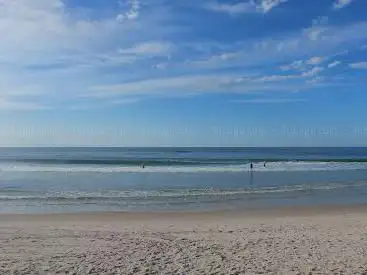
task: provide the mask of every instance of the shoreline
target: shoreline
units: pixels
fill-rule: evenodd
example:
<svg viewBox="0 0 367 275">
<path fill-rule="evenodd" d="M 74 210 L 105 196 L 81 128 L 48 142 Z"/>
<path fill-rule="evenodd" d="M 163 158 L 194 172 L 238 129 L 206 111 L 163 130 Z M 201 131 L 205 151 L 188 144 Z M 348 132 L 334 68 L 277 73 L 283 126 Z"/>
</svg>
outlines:
<svg viewBox="0 0 367 275">
<path fill-rule="evenodd" d="M 117 218 L 132 220 L 146 220 L 167 219 L 171 219 L 175 220 L 191 218 L 201 219 L 230 218 L 239 218 L 244 217 L 248 218 L 287 217 L 301 217 L 327 215 L 352 214 L 355 213 L 367 213 L 367 203 L 362 204 L 337 204 L 297 206 L 284 206 L 255 208 L 224 210 L 189 211 L 113 211 L 89 212 L 57 213 L 0 213 L 0 223 L 14 221 L 33 222 L 46 221 L 50 219 L 62 221 L 77 221 L 83 219 L 91 221 L 116 221 Z"/>
</svg>

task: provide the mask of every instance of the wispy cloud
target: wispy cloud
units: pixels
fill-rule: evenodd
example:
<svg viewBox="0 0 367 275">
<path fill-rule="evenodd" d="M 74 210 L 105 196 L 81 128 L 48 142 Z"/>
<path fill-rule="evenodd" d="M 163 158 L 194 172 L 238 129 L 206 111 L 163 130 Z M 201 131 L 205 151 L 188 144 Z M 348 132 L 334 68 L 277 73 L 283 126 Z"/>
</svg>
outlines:
<svg viewBox="0 0 367 275">
<path fill-rule="evenodd" d="M 130 22 L 137 18 L 141 8 L 139 0 L 132 0 L 127 22 L 121 23 L 117 22 L 115 17 L 122 10 L 110 11 L 110 17 L 99 14 L 97 9 L 70 8 L 66 6 L 62 0 L 36 0 L 32 1 L 23 0 L 1 1 L 0 18 L 0 32 L 5 43 L 0 43 L 0 63 L 8 63 L 21 68 L 25 66 L 36 66 L 48 68 L 71 65 L 74 69 L 76 65 L 99 64 L 111 61 L 114 65 L 113 58 L 119 58 L 118 49 L 129 49 L 137 54 L 145 52 L 156 53 L 163 50 L 164 44 L 153 39 L 155 32 L 160 32 L 160 26 L 166 30 L 166 26 L 160 25 L 160 20 L 166 20 L 170 16 L 166 13 L 156 15 L 152 12 L 137 22 Z"/>
<path fill-rule="evenodd" d="M 289 64 L 280 66 L 280 68 L 282 71 L 299 70 L 305 70 L 305 62 L 302 60 L 296 60 Z"/>
<path fill-rule="evenodd" d="M 0 111 L 8 111 L 6 110 L 15 111 L 31 111 L 42 110 L 46 110 L 50 109 L 50 107 L 42 105 L 36 102 L 15 101 L 14 101 L 4 98 L 0 98 Z"/>
<path fill-rule="evenodd" d="M 353 0 L 336 0 L 336 2 L 334 2 L 333 7 L 333 9 L 340 9 L 345 7 L 352 3 Z"/>
<path fill-rule="evenodd" d="M 76 94 L 84 92 L 90 84 L 97 80 L 101 81 L 105 78 L 109 78 L 112 71 L 116 74 L 115 70 L 110 70 L 109 75 L 102 72 L 107 68 L 127 67 L 151 58 L 167 58 L 174 49 L 171 43 L 148 38 L 160 32 L 160 25 L 168 35 L 167 27 L 160 24 L 160 20 L 168 20 L 171 15 L 164 13 L 154 14 L 155 9 L 137 22 L 137 17 L 141 8 L 138 0 L 130 2 L 131 8 L 126 15 L 126 22 L 121 23 L 116 20 L 117 14 L 124 10 L 122 6 L 116 10 L 109 10 L 106 14 L 96 9 L 91 9 L 84 5 L 71 9 L 63 0 L 31 0 L 0 1 L 0 32 L 1 36 L 0 49 L 0 96 L 13 96 L 2 103 L 2 108 L 12 109 L 21 108 L 30 110 L 41 108 L 38 104 L 27 104 L 30 94 L 44 94 L 36 100 L 47 102 L 51 105 L 57 105 L 55 98 L 65 101 L 74 101 Z M 132 74 L 129 70 L 122 75 Z M 149 29 L 142 27 L 149 24 Z M 24 87 L 19 87 L 22 82 Z"/>
<path fill-rule="evenodd" d="M 186 62 L 187 64 L 205 68 L 206 67 L 211 67 L 223 64 L 223 63 L 240 58 L 243 54 L 240 52 L 228 52 L 226 53 L 220 53 L 216 54 L 204 59 L 189 61 Z"/>
<path fill-rule="evenodd" d="M 284 60 L 294 60 L 287 64 L 280 65 L 281 70 L 286 71 L 294 70 L 301 71 L 310 70 L 313 66 L 322 64 L 333 57 L 348 54 L 348 50 L 345 49 L 357 47 L 362 43 L 367 40 L 367 22 L 339 26 L 325 25 L 325 30 L 317 35 L 311 37 L 308 31 L 301 31 L 275 37 L 268 38 L 227 45 L 232 51 L 227 50 L 231 58 L 223 59 L 217 54 L 211 54 L 205 58 L 201 58 L 187 62 L 187 64 L 202 68 L 211 68 L 220 69 L 234 67 L 248 67 L 261 65 L 263 67 L 280 62 L 284 63 Z M 326 19 L 317 19 L 317 24 L 312 26 L 319 26 L 318 23 L 326 21 Z M 306 55 L 309 59 L 304 59 Z"/>
<path fill-rule="evenodd" d="M 259 78 L 254 79 L 255 82 L 265 82 L 263 83 L 270 82 L 275 82 L 291 80 L 299 80 L 304 78 L 308 78 L 317 76 L 325 69 L 322 67 L 313 67 L 313 68 L 303 72 L 295 74 L 281 75 L 275 75 L 263 76 Z"/>
<path fill-rule="evenodd" d="M 113 105 L 123 105 L 137 103 L 141 101 L 141 98 L 123 98 L 121 99 L 116 99 L 108 102 L 108 104 Z"/>
<path fill-rule="evenodd" d="M 254 1 L 247 1 L 249 2 L 244 2 L 232 4 L 211 3 L 211 4 L 206 5 L 206 9 L 216 12 L 228 13 L 229 15 L 233 16 L 245 13 L 253 13 L 257 11 L 257 7 Z"/>
<path fill-rule="evenodd" d="M 284 81 L 288 80 L 297 79 L 303 76 L 299 75 L 293 74 L 295 75 L 276 75 L 264 76 L 259 78 L 254 81 L 259 82 L 265 83 L 268 82 L 275 82 Z"/>
<path fill-rule="evenodd" d="M 317 75 L 325 69 L 322 67 L 315 67 L 311 69 L 310 70 L 303 73 L 302 76 L 307 77 L 312 77 Z"/>
<path fill-rule="evenodd" d="M 307 64 L 312 65 L 318 65 L 322 63 L 325 59 L 325 57 L 316 56 L 311 58 L 307 61 Z"/>
<path fill-rule="evenodd" d="M 367 69 L 367 62 L 357 62 L 355 63 L 348 64 L 350 65 L 348 66 L 354 69 Z"/>
<path fill-rule="evenodd" d="M 242 99 L 231 101 L 235 103 L 255 104 L 280 104 L 291 103 L 302 102 L 306 102 L 306 100 L 305 99 L 289 98 L 259 98 L 255 99 Z"/>
<path fill-rule="evenodd" d="M 218 12 L 226 13 L 232 16 L 247 13 L 267 13 L 276 7 L 283 3 L 287 2 L 289 0 L 262 0 L 258 1 L 252 0 L 248 0 L 250 1 L 236 3 L 232 4 L 222 3 L 213 3 L 206 5 L 206 8 L 213 11 Z"/>
<path fill-rule="evenodd" d="M 328 68 L 333 68 L 341 64 L 341 61 L 335 60 L 337 61 L 334 61 L 328 64 Z"/>
<path fill-rule="evenodd" d="M 169 56 L 173 50 L 173 48 L 174 48 L 172 44 L 167 42 L 146 42 L 134 46 L 130 48 L 122 49 L 121 48 L 118 52 L 121 54 L 126 55 L 147 56 Z"/>
<path fill-rule="evenodd" d="M 83 96 L 84 98 L 97 99 L 114 98 L 155 96 L 176 96 L 217 93 L 245 93 L 263 91 L 292 91 L 300 89 L 308 89 L 305 80 L 316 76 L 324 69 L 320 67 L 316 67 L 308 71 L 300 74 L 280 75 L 266 75 L 262 76 L 254 75 L 228 74 L 196 75 L 185 75 L 177 77 L 152 79 L 121 83 L 123 84 L 94 86 L 90 87 L 89 92 Z"/>
<path fill-rule="evenodd" d="M 233 83 L 237 77 L 232 76 L 216 75 L 209 75 L 207 76 L 184 76 L 168 78 L 154 79 L 123 83 L 124 84 L 97 86 L 91 87 L 91 93 L 88 93 L 87 96 L 100 97 L 111 97 L 131 95 L 139 96 L 142 95 L 149 95 L 171 93 L 182 93 L 183 91 L 187 93 L 207 92 L 209 91 L 213 92 L 228 85 Z"/>
<path fill-rule="evenodd" d="M 166 69 L 168 67 L 168 63 L 166 62 L 162 62 L 164 63 L 160 63 L 152 65 L 153 68 L 161 70 Z"/>
<path fill-rule="evenodd" d="M 314 56 L 307 60 L 296 60 L 289 64 L 280 66 L 280 69 L 283 71 L 288 71 L 292 70 L 303 71 L 307 70 L 310 66 L 318 65 L 324 62 L 324 60 L 328 57 Z"/>
<path fill-rule="evenodd" d="M 288 1 L 289 0 L 262 0 L 260 3 L 260 5 L 264 13 L 266 13 L 268 12 L 279 5 Z"/>
<path fill-rule="evenodd" d="M 97 102 L 91 102 L 73 105 L 68 108 L 69 110 L 74 111 L 86 111 L 100 109 L 107 109 L 115 107 L 119 107 L 123 105 L 128 105 L 137 103 L 141 101 L 141 99 L 139 98 L 133 98 L 129 97 L 131 98 L 125 98 L 102 101 L 100 100 Z"/>
<path fill-rule="evenodd" d="M 328 29 L 328 24 L 329 18 L 326 16 L 322 16 L 317 18 L 312 21 L 312 25 L 310 28 L 306 28 L 305 31 L 311 41 L 316 41 L 323 37 L 322 36 Z"/>
<path fill-rule="evenodd" d="M 308 84 L 328 80 L 325 70 L 341 65 L 335 53 L 356 48 L 361 52 L 361 45 L 367 44 L 367 23 L 363 21 L 334 26 L 328 22 L 327 16 L 314 19 L 310 28 L 289 28 L 273 32 L 271 28 L 261 31 L 250 25 L 257 20 L 264 20 L 264 16 L 248 16 L 245 25 L 237 26 L 245 29 L 242 33 L 231 32 L 231 39 L 222 39 L 227 35 L 219 30 L 212 33 L 206 31 L 209 26 L 198 26 L 203 23 L 202 18 L 195 18 L 188 23 L 185 13 L 181 8 L 186 3 L 175 6 L 174 1 L 156 0 L 142 3 L 138 0 L 125 1 L 118 7 L 114 1 L 101 13 L 83 3 L 75 8 L 67 5 L 69 1 L 55 0 L 19 0 L 7 1 L 1 0 L 0 17 L 0 97 L 4 97 L 2 106 L 21 108 L 36 109 L 46 105 L 53 107 L 60 101 L 76 104 L 98 104 L 95 98 L 112 98 L 118 101 L 134 95 L 146 98 L 158 95 L 192 95 L 215 92 L 230 93 L 277 90 L 295 90 Z M 220 12 L 234 16 L 249 13 L 260 15 L 273 11 L 282 4 L 286 7 L 285 0 L 217 1 L 203 6 L 212 11 Z M 226 20 L 224 25 L 233 23 L 230 17 L 215 17 L 216 20 Z M 364 65 L 356 63 L 349 66 L 361 69 Z M 35 98 L 37 93 L 43 95 Z"/>
<path fill-rule="evenodd" d="M 131 4 L 130 8 L 127 12 L 118 14 L 116 18 L 117 21 L 122 23 L 123 21 L 130 20 L 134 20 L 138 18 L 139 17 L 140 5 L 140 1 L 138 0 L 131 0 L 130 3 Z"/>
<path fill-rule="evenodd" d="M 43 60 L 51 54 L 62 51 L 76 52 L 84 48 L 89 50 L 94 47 L 98 47 L 106 41 L 99 39 L 105 39 L 117 31 L 118 23 L 112 23 L 109 19 L 97 21 L 76 18 L 67 12 L 65 6 L 61 0 L 39 0 L 35 1 L 17 0 L 15 1 L 3 1 L 1 6 L 0 15 L 0 32 L 5 36 L 1 37 L 8 43 L 1 43 L 0 48 L 1 52 L 16 53 L 18 58 L 20 54 L 26 61 L 37 53 L 42 52 Z M 24 48 L 24 43 L 27 43 L 27 48 Z M 11 27 L 12 31 L 7 31 Z"/>
</svg>

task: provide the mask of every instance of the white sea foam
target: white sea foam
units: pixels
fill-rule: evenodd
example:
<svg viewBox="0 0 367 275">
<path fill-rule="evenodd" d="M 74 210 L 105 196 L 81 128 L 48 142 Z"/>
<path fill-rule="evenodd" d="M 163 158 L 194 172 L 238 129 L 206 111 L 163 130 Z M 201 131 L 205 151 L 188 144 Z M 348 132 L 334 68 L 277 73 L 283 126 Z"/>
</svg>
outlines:
<svg viewBox="0 0 367 275">
<path fill-rule="evenodd" d="M 78 191 L 60 192 L 49 192 L 42 194 L 34 194 L 24 195 L 8 194 L 4 189 L 0 194 L 0 200 L 76 200 L 120 200 L 136 199 L 173 198 L 207 197 L 224 196 L 259 195 L 282 193 L 307 192 L 314 192 L 323 191 L 353 187 L 362 187 L 367 186 L 367 182 L 357 182 L 353 183 L 349 183 L 337 184 L 331 183 L 319 185 L 314 185 L 306 184 L 302 185 L 284 186 L 242 189 L 228 190 L 206 189 L 189 189 L 169 191 L 142 191 L 138 190 L 130 191 L 115 191 L 111 190 L 107 191 L 83 192 Z"/>
<path fill-rule="evenodd" d="M 51 172 L 74 173 L 158 173 L 187 173 L 210 172 L 246 172 L 250 171 L 257 172 L 282 172 L 305 171 L 322 171 L 367 170 L 367 162 L 318 162 L 296 161 L 286 161 L 284 162 L 268 162 L 265 167 L 262 163 L 255 163 L 253 169 L 251 170 L 249 165 L 223 165 L 201 166 L 149 166 L 144 168 L 136 166 L 122 166 L 100 165 L 50 165 L 28 164 L 6 164 L 4 163 L 0 165 L 0 172 Z"/>
</svg>

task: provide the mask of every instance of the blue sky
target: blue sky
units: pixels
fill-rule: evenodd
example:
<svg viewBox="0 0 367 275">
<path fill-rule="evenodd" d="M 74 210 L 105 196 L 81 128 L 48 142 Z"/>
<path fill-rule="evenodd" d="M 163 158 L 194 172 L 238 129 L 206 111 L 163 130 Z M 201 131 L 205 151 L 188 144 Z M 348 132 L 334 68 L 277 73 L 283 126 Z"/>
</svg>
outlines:
<svg viewBox="0 0 367 275">
<path fill-rule="evenodd" d="M 187 0 L 0 0 L 0 146 L 104 145 L 111 146 L 367 146 L 367 12 L 367 0 L 245 0 L 239 1 Z"/>
</svg>

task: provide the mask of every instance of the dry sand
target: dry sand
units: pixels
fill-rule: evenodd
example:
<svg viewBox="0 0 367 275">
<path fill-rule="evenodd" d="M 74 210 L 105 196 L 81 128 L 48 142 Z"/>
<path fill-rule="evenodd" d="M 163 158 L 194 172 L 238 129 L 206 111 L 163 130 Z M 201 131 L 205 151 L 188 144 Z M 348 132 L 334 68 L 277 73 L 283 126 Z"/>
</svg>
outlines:
<svg viewBox="0 0 367 275">
<path fill-rule="evenodd" d="M 115 213 L 40 215 L 0 215 L 0 274 L 236 274 L 367 274 L 367 206 L 335 206 L 334 207 L 302 208 L 200 213 Z"/>
</svg>

